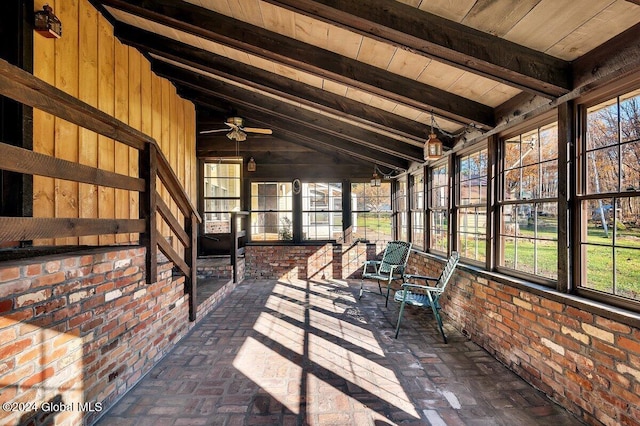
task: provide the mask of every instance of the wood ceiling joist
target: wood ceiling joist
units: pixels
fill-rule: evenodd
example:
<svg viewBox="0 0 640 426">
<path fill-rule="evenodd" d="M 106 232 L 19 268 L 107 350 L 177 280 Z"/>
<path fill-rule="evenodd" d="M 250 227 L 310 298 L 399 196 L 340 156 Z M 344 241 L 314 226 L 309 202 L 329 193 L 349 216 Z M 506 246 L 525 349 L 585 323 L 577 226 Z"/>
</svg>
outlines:
<svg viewBox="0 0 640 426">
<path fill-rule="evenodd" d="M 535 94 L 553 98 L 569 92 L 571 88 L 570 63 L 551 56 L 415 8 L 397 1 L 375 0 L 274 0 L 263 0 L 275 5 L 353 30 L 363 35 L 404 47 L 423 55 L 490 78 Z"/>
<path fill-rule="evenodd" d="M 393 133 L 403 137 L 424 140 L 428 132 L 428 123 L 421 123 L 323 90 L 216 54 L 128 25 L 118 24 L 116 28 L 116 36 L 124 43 L 146 52 L 152 53 L 225 78 L 258 90 L 271 93 L 324 111 L 330 114 L 346 118 L 380 130 Z M 446 135 L 437 135 L 447 145 Z"/>
<path fill-rule="evenodd" d="M 422 161 L 422 150 L 417 147 L 349 124 L 281 101 L 249 90 L 207 77 L 201 74 L 183 69 L 157 61 L 153 61 L 152 68 L 156 74 L 197 90 L 210 96 L 221 98 L 232 102 L 236 105 L 263 111 L 274 117 L 279 117 L 287 119 L 299 126 L 307 127 L 322 133 L 391 154 L 409 161 Z"/>
<path fill-rule="evenodd" d="M 630 72 L 637 71 L 640 67 L 640 24 L 637 24 L 630 28 L 574 61 L 573 63 L 574 83 L 576 88 L 580 88 L 595 83 L 601 85 L 605 82 L 613 78 L 619 78 Z"/>
<path fill-rule="evenodd" d="M 383 165 L 392 169 L 408 169 L 409 162 L 394 155 L 382 152 L 374 148 L 364 146 L 336 137 L 329 136 L 286 119 L 278 117 L 253 109 L 246 107 L 235 112 L 242 116 L 250 117 L 252 123 L 271 128 L 277 132 L 276 136 L 281 139 L 317 150 L 326 154 L 335 154 L 346 155 L 357 160 L 365 161 L 369 163 Z M 221 110 L 221 105 L 219 101 L 209 93 L 187 85 L 178 84 L 179 93 L 187 97 L 197 104 L 213 110 Z M 217 148 L 221 140 L 228 142 L 225 136 L 201 136 L 198 141 L 197 151 L 200 155 Z"/>
<path fill-rule="evenodd" d="M 320 77 L 339 82 L 348 86 L 371 92 L 396 102 L 434 113 L 450 120 L 466 125 L 473 123 L 487 129 L 494 126 L 493 108 L 445 91 L 354 60 L 246 23 L 191 4 L 169 0 L 101 0 L 103 4 L 219 43 L 240 50 L 311 73 Z"/>
</svg>

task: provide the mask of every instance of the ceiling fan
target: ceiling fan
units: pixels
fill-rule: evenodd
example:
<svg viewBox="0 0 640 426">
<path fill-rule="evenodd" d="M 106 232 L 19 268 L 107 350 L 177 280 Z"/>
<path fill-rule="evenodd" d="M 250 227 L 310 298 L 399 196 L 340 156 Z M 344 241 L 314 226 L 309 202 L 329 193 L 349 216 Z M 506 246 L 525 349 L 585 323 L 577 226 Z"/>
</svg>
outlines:
<svg viewBox="0 0 640 426">
<path fill-rule="evenodd" d="M 231 140 L 234 140 L 239 142 L 244 141 L 247 139 L 246 133 L 252 133 L 269 135 L 273 133 L 271 129 L 261 128 L 244 127 L 244 119 L 240 117 L 235 116 L 227 118 L 225 124 L 229 127 L 227 128 L 217 129 L 200 131 L 200 134 L 205 134 L 221 132 L 229 132 L 225 135 Z"/>
</svg>

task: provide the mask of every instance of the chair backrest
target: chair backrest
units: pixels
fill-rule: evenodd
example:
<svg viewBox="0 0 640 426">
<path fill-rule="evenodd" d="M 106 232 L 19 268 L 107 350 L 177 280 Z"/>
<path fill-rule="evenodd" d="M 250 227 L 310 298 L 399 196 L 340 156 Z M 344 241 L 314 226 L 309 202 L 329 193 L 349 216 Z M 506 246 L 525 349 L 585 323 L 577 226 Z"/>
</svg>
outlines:
<svg viewBox="0 0 640 426">
<path fill-rule="evenodd" d="M 440 289 L 440 294 L 444 291 L 448 282 L 453 274 L 454 270 L 457 265 L 459 261 L 459 253 L 454 251 L 449 258 L 443 269 L 441 274 L 435 286 Z"/>
<path fill-rule="evenodd" d="M 412 243 L 401 241 L 392 241 L 387 244 L 379 268 L 378 272 L 384 274 L 390 274 L 392 265 L 402 265 L 402 270 L 394 269 L 394 273 L 398 272 L 403 273 L 407 263 Z"/>
</svg>

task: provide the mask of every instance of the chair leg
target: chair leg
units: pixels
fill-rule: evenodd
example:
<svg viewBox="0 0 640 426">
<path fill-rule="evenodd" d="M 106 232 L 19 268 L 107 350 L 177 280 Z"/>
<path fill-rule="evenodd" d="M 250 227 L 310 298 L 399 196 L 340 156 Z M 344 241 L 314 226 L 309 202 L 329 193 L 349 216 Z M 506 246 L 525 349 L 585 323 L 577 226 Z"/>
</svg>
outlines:
<svg viewBox="0 0 640 426">
<path fill-rule="evenodd" d="M 363 285 L 363 279 L 361 279 L 361 283 L 359 293 L 359 301 L 362 297 L 364 292 Z"/>
<path fill-rule="evenodd" d="M 447 339 L 443 329 L 443 323 L 440 315 L 437 308 L 436 307 L 432 305 L 431 307 L 434 314 L 434 316 L 438 324 L 439 329 L 442 336 L 445 344 L 447 343 Z"/>
<path fill-rule="evenodd" d="M 401 321 L 403 313 L 405 306 L 405 304 L 404 299 L 403 302 L 401 304 L 396 328 L 395 337 L 397 339 L 399 332 Z"/>
</svg>

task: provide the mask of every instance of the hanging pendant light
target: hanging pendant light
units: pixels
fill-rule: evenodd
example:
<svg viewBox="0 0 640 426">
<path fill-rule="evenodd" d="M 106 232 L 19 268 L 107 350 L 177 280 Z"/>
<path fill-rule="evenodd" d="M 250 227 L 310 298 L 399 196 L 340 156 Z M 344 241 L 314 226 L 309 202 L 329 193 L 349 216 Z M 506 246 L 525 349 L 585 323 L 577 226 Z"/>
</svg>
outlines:
<svg viewBox="0 0 640 426">
<path fill-rule="evenodd" d="M 429 135 L 429 139 L 425 142 L 424 149 L 424 160 L 433 160 L 438 159 L 442 156 L 443 146 L 442 142 L 438 139 L 436 134 L 434 130 L 435 120 L 432 112 L 431 115 L 431 131 Z"/>
<path fill-rule="evenodd" d="M 373 175 L 370 182 L 372 187 L 380 187 L 381 185 L 381 179 L 377 173 L 376 170 L 375 165 Z"/>
</svg>

